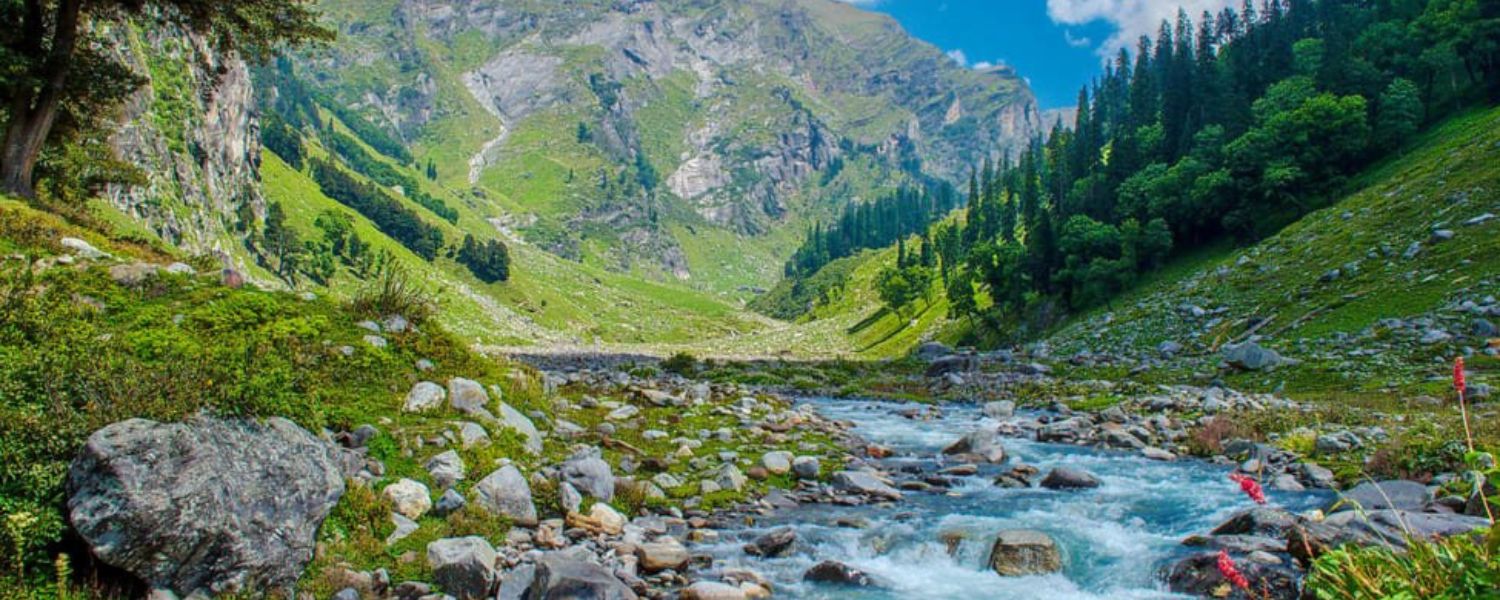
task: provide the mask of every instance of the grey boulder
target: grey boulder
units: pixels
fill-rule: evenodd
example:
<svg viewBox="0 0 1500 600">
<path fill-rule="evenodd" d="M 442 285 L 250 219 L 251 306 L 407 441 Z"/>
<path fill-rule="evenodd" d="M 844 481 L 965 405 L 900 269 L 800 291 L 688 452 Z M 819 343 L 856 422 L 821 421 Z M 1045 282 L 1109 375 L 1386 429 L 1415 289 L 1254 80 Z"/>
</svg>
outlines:
<svg viewBox="0 0 1500 600">
<path fill-rule="evenodd" d="M 539 523 L 529 484 L 517 468 L 509 464 L 491 473 L 474 486 L 474 505 L 493 514 L 510 518 L 515 524 L 526 527 L 533 527 Z"/>
<path fill-rule="evenodd" d="M 427 559 L 433 573 L 433 579 L 445 592 L 459 600 L 476 600 L 489 597 L 498 577 L 495 567 L 497 555 L 493 547 L 483 538 L 475 536 L 443 539 L 430 543 L 427 548 Z"/>
<path fill-rule="evenodd" d="M 1030 530 L 1001 531 L 992 547 L 988 565 L 999 575 L 1008 577 L 1047 574 L 1062 570 L 1062 557 L 1054 540 L 1045 533 Z"/>
<path fill-rule="evenodd" d="M 167 424 L 137 418 L 113 424 L 92 434 L 68 473 L 68 508 L 72 525 L 100 560 L 134 574 L 154 588 L 174 591 L 181 595 L 204 592 L 214 595 L 247 591 L 290 590 L 312 558 L 317 530 L 345 490 L 333 448 L 286 419 L 273 418 L 260 422 L 199 416 L 182 423 Z"/>
</svg>

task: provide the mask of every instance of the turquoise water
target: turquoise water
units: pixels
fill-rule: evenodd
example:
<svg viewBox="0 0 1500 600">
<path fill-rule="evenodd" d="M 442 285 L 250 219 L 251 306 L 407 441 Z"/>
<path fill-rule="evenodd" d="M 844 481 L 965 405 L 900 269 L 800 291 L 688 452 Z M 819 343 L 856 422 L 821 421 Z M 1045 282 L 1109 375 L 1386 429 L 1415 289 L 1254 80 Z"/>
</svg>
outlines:
<svg viewBox="0 0 1500 600">
<path fill-rule="evenodd" d="M 947 495 L 907 492 L 906 500 L 889 507 L 809 505 L 775 512 L 743 532 L 724 532 L 723 541 L 710 549 L 719 567 L 750 567 L 773 581 L 777 598 L 1050 598 L 1069 599 L 1170 598 L 1160 571 L 1191 550 L 1179 544 L 1185 536 L 1205 533 L 1251 503 L 1227 477 L 1229 469 L 1198 461 L 1157 462 L 1134 454 L 1012 439 L 1007 441 L 1008 464 L 982 468 L 978 475 L 966 478 Z M 973 429 L 998 423 L 981 417 L 977 407 L 947 406 L 943 420 L 910 421 L 895 414 L 908 405 L 867 401 L 818 399 L 812 402 L 825 417 L 856 422 L 855 433 L 867 440 L 893 448 L 897 455 L 885 462 L 890 471 L 903 462 L 938 459 L 940 449 Z M 1056 540 L 1064 556 L 1064 570 L 1060 574 L 1004 579 L 985 567 L 997 531 L 1023 528 L 1044 531 Z M 1099 489 L 1076 491 L 997 488 L 990 481 L 1019 462 L 1047 470 L 1058 465 L 1085 470 L 1103 480 Z M 883 585 L 881 589 L 853 589 L 800 582 L 806 569 L 824 559 L 838 560 L 868 573 Z M 758 534 L 780 526 L 796 527 L 800 538 L 794 555 L 765 560 L 743 554 L 741 545 Z M 1327 494 L 1268 491 L 1270 502 L 1297 512 L 1326 503 Z M 835 520 L 859 519 L 868 524 L 864 528 L 840 527 Z M 949 540 L 959 539 L 950 552 Z"/>
</svg>

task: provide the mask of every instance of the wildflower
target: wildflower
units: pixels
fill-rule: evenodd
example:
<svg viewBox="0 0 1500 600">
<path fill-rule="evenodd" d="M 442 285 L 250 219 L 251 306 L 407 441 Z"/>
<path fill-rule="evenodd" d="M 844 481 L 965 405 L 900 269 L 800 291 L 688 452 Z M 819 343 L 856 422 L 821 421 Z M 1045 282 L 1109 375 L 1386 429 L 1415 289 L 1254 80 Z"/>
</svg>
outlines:
<svg viewBox="0 0 1500 600">
<path fill-rule="evenodd" d="M 1239 589 L 1248 591 L 1250 587 L 1249 581 L 1237 568 L 1227 551 L 1220 549 L 1217 559 L 1217 568 L 1221 575 L 1234 586 Z"/>
<path fill-rule="evenodd" d="M 1456 361 L 1453 374 L 1454 385 L 1459 394 L 1462 395 L 1466 392 L 1466 382 L 1464 372 L 1465 367 L 1463 358 L 1459 356 Z"/>
<path fill-rule="evenodd" d="M 1259 483 L 1252 478 L 1238 473 L 1231 473 L 1229 478 L 1239 484 L 1242 491 L 1256 503 L 1264 505 L 1267 501 L 1262 488 Z"/>
</svg>

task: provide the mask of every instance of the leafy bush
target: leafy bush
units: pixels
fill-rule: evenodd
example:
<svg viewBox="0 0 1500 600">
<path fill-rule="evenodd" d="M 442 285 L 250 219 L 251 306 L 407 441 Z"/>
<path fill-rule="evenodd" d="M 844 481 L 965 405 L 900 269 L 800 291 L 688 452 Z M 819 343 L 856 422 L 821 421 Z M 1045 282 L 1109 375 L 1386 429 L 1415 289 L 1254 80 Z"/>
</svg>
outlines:
<svg viewBox="0 0 1500 600">
<path fill-rule="evenodd" d="M 493 239 L 480 243 L 471 235 L 467 234 L 457 255 L 458 262 L 465 265 L 475 276 L 486 283 L 505 281 L 509 279 L 511 259 L 507 248 L 503 243 Z"/>
<path fill-rule="evenodd" d="M 691 354 L 684 352 L 679 352 L 662 361 L 660 365 L 661 369 L 667 372 L 682 375 L 689 375 L 695 372 L 697 367 L 697 359 Z"/>
<path fill-rule="evenodd" d="M 429 318 L 435 309 L 434 304 L 428 293 L 412 280 L 405 270 L 398 267 L 393 266 L 386 269 L 380 279 L 363 287 L 351 301 L 351 309 L 356 313 L 372 318 L 382 318 L 392 315 L 400 315 L 415 323 L 419 323 Z"/>
<path fill-rule="evenodd" d="M 1434 542 L 1413 541 L 1409 550 L 1403 553 L 1379 546 L 1362 548 L 1346 547 L 1333 550 L 1319 557 L 1312 565 L 1306 584 L 1307 590 L 1319 600 L 1495 598 L 1500 586 L 1500 534 L 1493 528 L 1484 540 L 1474 536 L 1458 536 Z"/>
</svg>

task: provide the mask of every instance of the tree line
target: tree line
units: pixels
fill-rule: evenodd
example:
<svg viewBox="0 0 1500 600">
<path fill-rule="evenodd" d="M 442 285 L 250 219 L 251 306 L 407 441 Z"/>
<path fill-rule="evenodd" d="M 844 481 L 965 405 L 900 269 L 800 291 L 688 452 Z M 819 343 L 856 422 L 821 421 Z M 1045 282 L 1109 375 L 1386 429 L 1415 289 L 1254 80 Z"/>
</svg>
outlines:
<svg viewBox="0 0 1500 600">
<path fill-rule="evenodd" d="M 966 219 L 934 225 L 922 242 L 933 246 L 954 316 L 980 314 L 975 292 L 987 292 L 994 303 L 988 315 L 1016 314 L 1052 300 L 1075 309 L 1104 302 L 1174 254 L 1226 239 L 1252 242 L 1328 203 L 1354 173 L 1393 153 L 1426 124 L 1462 109 L 1500 99 L 1500 3 L 1477 0 L 1273 0 L 1191 18 L 1181 11 L 1175 23 L 1163 22 L 1156 38 L 1142 37 L 1134 52 L 1122 50 L 1097 79 L 1080 91 L 1074 127 L 1058 124 L 1017 155 L 981 163 L 970 178 Z"/>
<path fill-rule="evenodd" d="M 785 265 L 785 273 L 790 279 L 809 276 L 831 262 L 866 249 L 887 247 L 907 236 L 924 231 L 932 221 L 959 206 L 962 200 L 950 184 L 936 183 L 922 188 L 908 186 L 869 202 L 857 202 L 846 204 L 838 218 L 826 227 L 820 222 L 808 230 L 805 240 Z"/>
</svg>

